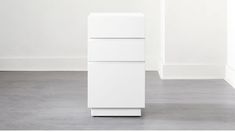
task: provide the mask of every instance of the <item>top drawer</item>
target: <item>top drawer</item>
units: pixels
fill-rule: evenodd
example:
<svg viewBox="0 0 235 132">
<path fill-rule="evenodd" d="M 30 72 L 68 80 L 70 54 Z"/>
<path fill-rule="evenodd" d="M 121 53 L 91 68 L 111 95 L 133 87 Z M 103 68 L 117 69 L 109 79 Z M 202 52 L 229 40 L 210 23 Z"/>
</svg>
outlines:
<svg viewBox="0 0 235 132">
<path fill-rule="evenodd" d="M 144 38 L 144 15 L 140 13 L 91 13 L 88 18 L 88 38 Z"/>
</svg>

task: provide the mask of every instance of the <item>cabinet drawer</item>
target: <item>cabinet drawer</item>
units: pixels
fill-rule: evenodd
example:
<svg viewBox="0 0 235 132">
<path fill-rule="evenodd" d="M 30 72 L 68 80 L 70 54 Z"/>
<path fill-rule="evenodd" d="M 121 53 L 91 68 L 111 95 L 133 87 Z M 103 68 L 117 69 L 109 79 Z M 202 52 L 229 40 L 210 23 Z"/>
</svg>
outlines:
<svg viewBox="0 0 235 132">
<path fill-rule="evenodd" d="M 90 62 L 88 64 L 88 106 L 91 108 L 143 108 L 145 105 L 145 66 L 144 62 Z"/>
<path fill-rule="evenodd" d="M 144 15 L 141 13 L 97 13 L 93 13 L 89 15 L 88 20 L 88 37 L 91 38 L 144 38 Z"/>
<path fill-rule="evenodd" d="M 145 60 L 144 49 L 144 39 L 89 39 L 88 42 L 88 61 L 143 61 Z"/>
</svg>

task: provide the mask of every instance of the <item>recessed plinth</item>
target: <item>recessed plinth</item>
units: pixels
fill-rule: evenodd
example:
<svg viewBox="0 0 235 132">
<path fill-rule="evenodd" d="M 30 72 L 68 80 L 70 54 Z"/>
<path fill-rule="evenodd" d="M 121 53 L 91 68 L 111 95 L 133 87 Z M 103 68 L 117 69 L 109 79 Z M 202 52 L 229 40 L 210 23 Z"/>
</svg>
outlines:
<svg viewBox="0 0 235 132">
<path fill-rule="evenodd" d="M 104 108 L 100 109 L 95 108 L 91 109 L 91 116 L 141 116 L 141 109 L 102 109 Z"/>
</svg>

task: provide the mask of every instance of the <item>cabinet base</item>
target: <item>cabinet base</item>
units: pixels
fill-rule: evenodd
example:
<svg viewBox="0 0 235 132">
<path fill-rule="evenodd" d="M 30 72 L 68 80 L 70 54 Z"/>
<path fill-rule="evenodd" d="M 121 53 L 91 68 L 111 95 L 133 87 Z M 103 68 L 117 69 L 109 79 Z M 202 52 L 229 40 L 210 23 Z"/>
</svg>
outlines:
<svg viewBox="0 0 235 132">
<path fill-rule="evenodd" d="M 106 108 L 98 109 L 96 108 L 94 109 L 95 108 L 91 109 L 91 116 L 141 116 L 141 109 L 107 109 L 109 108 L 105 109 Z"/>
</svg>

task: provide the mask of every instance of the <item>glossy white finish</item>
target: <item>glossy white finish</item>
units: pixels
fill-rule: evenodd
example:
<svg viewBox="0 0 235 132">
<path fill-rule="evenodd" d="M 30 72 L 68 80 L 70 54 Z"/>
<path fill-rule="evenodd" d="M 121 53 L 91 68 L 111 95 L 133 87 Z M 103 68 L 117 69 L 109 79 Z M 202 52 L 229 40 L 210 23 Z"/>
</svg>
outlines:
<svg viewBox="0 0 235 132">
<path fill-rule="evenodd" d="M 89 39 L 88 49 L 88 61 L 143 61 L 145 60 L 144 51 L 144 39 Z"/>
<path fill-rule="evenodd" d="M 141 116 L 141 109 L 91 109 L 91 115 L 94 116 Z"/>
<path fill-rule="evenodd" d="M 144 52 L 145 48 L 144 41 L 145 43 L 144 34 L 144 15 L 140 13 L 92 13 L 88 18 L 88 107 L 91 108 L 91 116 L 141 116 L 141 108 L 145 108 L 145 57 Z"/>
<path fill-rule="evenodd" d="M 88 93 L 88 106 L 91 108 L 144 108 L 145 106 L 145 66 L 144 62 L 88 62 L 88 88 L 89 86 Z"/>
<path fill-rule="evenodd" d="M 91 13 L 88 18 L 88 38 L 144 38 L 145 35 L 143 34 L 145 33 L 144 28 L 144 15 L 141 13 Z"/>
</svg>

